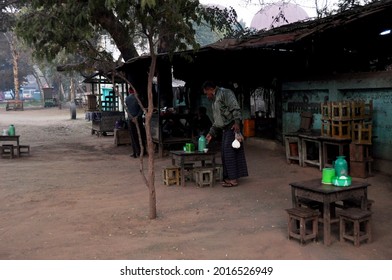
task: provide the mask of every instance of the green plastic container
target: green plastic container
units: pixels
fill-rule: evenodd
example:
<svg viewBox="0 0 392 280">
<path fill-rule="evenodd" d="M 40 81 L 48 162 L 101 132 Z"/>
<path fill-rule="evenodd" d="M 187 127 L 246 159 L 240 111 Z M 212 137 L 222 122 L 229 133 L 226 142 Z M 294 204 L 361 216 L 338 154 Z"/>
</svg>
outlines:
<svg viewBox="0 0 392 280">
<path fill-rule="evenodd" d="M 337 158 L 334 164 L 335 173 L 337 177 L 344 176 L 348 176 L 348 165 L 346 159 L 345 161 L 345 156 L 341 155 L 342 156 L 337 156 Z"/>
<path fill-rule="evenodd" d="M 336 186 L 341 187 L 350 186 L 352 182 L 352 178 L 349 176 L 341 176 L 339 177 L 335 176 L 332 180 L 332 184 Z"/>
<path fill-rule="evenodd" d="M 204 135 L 201 135 L 198 140 L 198 150 L 199 152 L 203 152 L 206 147 L 206 139 Z"/>
<path fill-rule="evenodd" d="M 8 135 L 11 136 L 15 136 L 15 128 L 13 124 L 12 123 L 9 127 L 8 131 Z"/>
<path fill-rule="evenodd" d="M 332 184 L 332 180 L 335 176 L 335 169 L 333 168 L 323 168 L 322 173 L 322 183 L 325 184 Z"/>
<path fill-rule="evenodd" d="M 193 152 L 195 151 L 195 147 L 193 143 L 186 143 L 185 148 L 186 146 L 186 152 Z"/>
</svg>

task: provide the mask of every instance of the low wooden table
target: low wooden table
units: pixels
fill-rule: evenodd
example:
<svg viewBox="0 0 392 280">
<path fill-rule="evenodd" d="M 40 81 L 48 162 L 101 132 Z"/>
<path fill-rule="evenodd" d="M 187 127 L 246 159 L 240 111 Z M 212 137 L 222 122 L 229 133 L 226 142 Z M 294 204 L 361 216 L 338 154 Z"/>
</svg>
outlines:
<svg viewBox="0 0 392 280">
<path fill-rule="evenodd" d="M 207 152 L 207 153 L 195 151 L 196 152 L 174 151 L 170 151 L 170 153 L 172 157 L 172 164 L 175 165 L 179 166 L 181 169 L 181 186 L 184 187 L 185 185 L 185 164 L 188 163 L 197 162 L 201 162 L 201 165 L 204 166 L 206 165 L 206 161 L 211 161 L 212 163 L 212 168 L 216 169 L 215 168 L 215 153 L 213 152 Z"/>
<path fill-rule="evenodd" d="M 324 136 L 321 136 L 317 130 L 309 132 L 296 132 L 288 133 L 284 135 L 286 150 L 286 159 L 288 164 L 293 160 L 298 160 L 300 166 L 312 165 L 318 167 L 320 171 L 325 167 L 331 167 L 334 160 L 334 156 L 339 156 L 344 155 L 348 157 L 349 153 L 349 146 L 351 142 L 351 139 L 342 139 Z M 298 147 L 298 155 L 292 155 L 290 152 L 290 143 L 297 143 Z M 310 158 L 308 151 L 313 147 L 317 152 L 314 158 Z M 335 153 L 331 153 L 333 148 L 335 148 Z"/>
<path fill-rule="evenodd" d="M 300 134 L 299 137 L 301 142 L 302 150 L 302 159 L 301 161 L 304 167 L 307 164 L 313 165 L 318 167 L 320 171 L 322 170 L 323 166 L 323 160 L 322 141 L 321 141 L 319 136 L 318 135 L 304 134 Z M 307 144 L 309 143 L 313 143 L 317 148 L 318 152 L 318 159 L 314 158 L 308 158 L 308 148 Z"/>
<path fill-rule="evenodd" d="M 18 158 L 20 156 L 19 152 L 20 154 L 19 145 L 20 147 L 19 140 L 20 136 L 18 135 L 13 136 L 7 135 L 0 135 L 0 143 L 2 146 L 3 142 L 8 143 L 10 144 L 12 141 L 12 145 L 14 143 L 16 143 L 16 154 Z"/>
<path fill-rule="evenodd" d="M 298 132 L 294 132 L 292 133 L 288 133 L 284 135 L 285 148 L 286 152 L 286 160 L 289 165 L 293 159 L 293 161 L 298 161 L 299 165 L 299 166 L 303 166 L 302 159 L 302 147 Z M 292 150 L 290 146 L 291 145 L 296 145 L 297 147 L 297 154 L 292 154 Z"/>
<path fill-rule="evenodd" d="M 321 184 L 321 178 L 315 179 L 306 181 L 290 183 L 292 195 L 292 203 L 293 207 L 300 207 L 299 199 L 304 198 L 315 201 L 322 202 L 323 204 L 323 215 L 324 245 L 331 245 L 331 205 L 335 202 L 351 198 L 358 198 L 361 202 L 361 209 L 366 210 L 367 208 L 367 189 L 370 184 L 366 182 L 353 181 L 350 187 L 337 187 L 333 185 Z"/>
</svg>

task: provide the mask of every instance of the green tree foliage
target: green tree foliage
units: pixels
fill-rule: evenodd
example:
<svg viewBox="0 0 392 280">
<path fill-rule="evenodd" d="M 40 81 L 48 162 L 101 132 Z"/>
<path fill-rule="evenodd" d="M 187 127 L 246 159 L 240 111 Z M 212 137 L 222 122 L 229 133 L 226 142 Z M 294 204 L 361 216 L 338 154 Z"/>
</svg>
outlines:
<svg viewBox="0 0 392 280">
<path fill-rule="evenodd" d="M 357 7 L 357 6 L 369 4 L 370 3 L 375 1 L 373 0 L 340 0 L 337 4 L 338 10 L 337 8 L 336 12 L 340 12 L 353 8 Z"/>
<path fill-rule="evenodd" d="M 106 32 L 116 45 L 125 61 L 138 56 L 137 47 L 142 39 L 146 40 L 146 26 L 155 26 L 154 34 L 159 34 L 157 39 L 169 38 L 170 45 L 165 46 L 170 51 L 183 50 L 190 47 L 197 48 L 198 44 L 195 40 L 195 27 L 203 22 L 208 24 L 210 28 L 220 33 L 222 37 L 237 36 L 239 30 L 243 30 L 241 25 L 236 22 L 236 12 L 231 9 L 220 10 L 214 7 L 202 7 L 197 0 L 151 0 L 147 1 L 131 0 L 81 0 L 77 1 L 71 0 L 29 0 L 24 2 L 25 6 L 17 23 L 17 34 L 23 38 L 29 45 L 33 47 L 35 56 L 51 60 L 55 58 L 57 54 L 63 51 L 73 54 L 80 58 L 79 62 L 89 60 L 94 60 L 103 55 L 104 50 L 97 50 L 96 46 L 99 34 Z"/>
<path fill-rule="evenodd" d="M 0 32 L 4 32 L 9 31 L 12 27 L 15 21 L 15 17 L 14 14 L 17 9 L 18 11 L 18 9 L 20 5 L 20 1 L 18 0 L 1 0 L 0 3 Z"/>
</svg>

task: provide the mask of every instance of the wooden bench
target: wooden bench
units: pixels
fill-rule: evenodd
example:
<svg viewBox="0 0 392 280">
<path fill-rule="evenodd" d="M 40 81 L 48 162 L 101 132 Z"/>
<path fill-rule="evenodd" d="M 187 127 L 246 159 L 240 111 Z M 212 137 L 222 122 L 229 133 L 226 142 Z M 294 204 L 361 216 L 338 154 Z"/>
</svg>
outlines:
<svg viewBox="0 0 392 280">
<path fill-rule="evenodd" d="M 319 210 L 314 210 L 309 208 L 299 207 L 287 209 L 285 210 L 288 214 L 288 236 L 289 240 L 292 237 L 298 239 L 302 245 L 307 242 L 305 241 L 312 240 L 316 241 L 318 236 L 318 218 L 320 214 Z M 311 227 L 310 229 L 308 226 L 309 222 Z"/>
<path fill-rule="evenodd" d="M 349 240 L 353 241 L 354 245 L 359 248 L 361 241 L 371 242 L 372 238 L 371 227 L 371 218 L 372 212 L 367 210 L 362 210 L 358 208 L 350 208 L 339 212 L 340 222 L 340 241 Z M 361 225 L 364 226 L 361 231 Z M 350 229 L 349 226 L 353 226 Z"/>
<path fill-rule="evenodd" d="M 23 111 L 24 110 L 23 103 L 25 103 L 21 100 L 10 100 L 8 101 L 7 102 L 6 107 L 6 111 L 13 110 L 21 110 Z"/>
</svg>

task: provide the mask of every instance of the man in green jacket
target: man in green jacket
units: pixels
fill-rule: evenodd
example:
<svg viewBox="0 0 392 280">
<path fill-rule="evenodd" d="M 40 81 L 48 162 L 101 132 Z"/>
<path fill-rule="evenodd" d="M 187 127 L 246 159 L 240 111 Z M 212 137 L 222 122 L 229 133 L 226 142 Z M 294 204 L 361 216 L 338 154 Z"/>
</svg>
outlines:
<svg viewBox="0 0 392 280">
<path fill-rule="evenodd" d="M 235 139 L 235 134 L 240 132 L 241 124 L 242 120 L 241 109 L 233 91 L 227 88 L 217 87 L 215 83 L 211 81 L 205 81 L 202 88 L 208 99 L 212 101 L 213 123 L 206 137 L 208 143 L 222 131 L 222 146 L 221 151 L 223 170 L 223 179 L 222 186 L 227 187 L 231 187 L 238 186 L 238 178 L 248 176 L 248 172 L 243 143 L 243 141 L 239 148 L 235 148 L 231 145 Z"/>
</svg>

